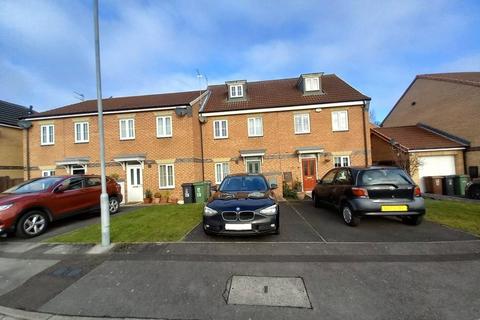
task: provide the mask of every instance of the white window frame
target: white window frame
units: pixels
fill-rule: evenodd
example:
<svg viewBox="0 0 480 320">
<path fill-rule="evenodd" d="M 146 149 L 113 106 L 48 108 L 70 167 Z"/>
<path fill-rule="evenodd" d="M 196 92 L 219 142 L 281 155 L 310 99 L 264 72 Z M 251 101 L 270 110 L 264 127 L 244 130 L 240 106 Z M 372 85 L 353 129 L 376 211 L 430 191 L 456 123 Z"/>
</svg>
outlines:
<svg viewBox="0 0 480 320">
<path fill-rule="evenodd" d="M 349 129 L 349 123 L 348 110 L 342 110 L 340 111 L 332 111 L 332 131 L 348 131 Z M 345 123 L 345 127 L 342 127 L 340 121 L 340 116 L 341 114 L 345 114 L 345 118 L 346 122 Z"/>
<path fill-rule="evenodd" d="M 124 119 L 120 119 L 119 122 L 119 128 L 120 140 L 134 140 L 135 138 L 135 119 L 133 118 L 126 118 Z M 122 123 L 125 123 L 125 133 L 128 135 L 124 137 L 123 138 L 122 134 Z M 127 125 L 131 120 L 132 126 L 132 136 L 129 136 L 129 126 Z"/>
<path fill-rule="evenodd" d="M 350 156 L 333 156 L 333 162 L 334 168 L 338 168 L 347 167 L 351 165 L 350 158 Z M 341 166 L 336 166 L 336 159 L 339 159 L 340 165 Z M 346 164 L 345 162 L 346 159 Z"/>
<path fill-rule="evenodd" d="M 233 84 L 231 85 L 229 85 L 229 90 L 230 98 L 240 98 L 244 96 L 243 84 Z"/>
<path fill-rule="evenodd" d="M 55 170 L 42 170 L 42 177 L 47 177 L 54 176 L 55 174 Z"/>
<path fill-rule="evenodd" d="M 223 180 L 230 172 L 230 167 L 229 162 L 217 162 L 219 163 L 215 163 L 215 182 L 216 184 L 220 184 Z"/>
<path fill-rule="evenodd" d="M 251 162 L 258 162 L 259 164 L 259 170 L 258 174 L 262 174 L 262 159 L 257 157 L 252 157 L 250 158 L 245 158 L 245 172 L 248 173 L 248 163 Z"/>
<path fill-rule="evenodd" d="M 70 169 L 70 173 L 71 175 L 75 175 L 74 170 L 84 170 L 84 173 L 82 174 L 87 174 L 87 165 L 77 164 L 79 165 L 71 165 L 69 169 Z"/>
<path fill-rule="evenodd" d="M 306 92 L 311 91 L 319 91 L 320 89 L 320 82 L 318 77 L 313 77 L 315 78 L 305 78 L 305 90 Z"/>
<path fill-rule="evenodd" d="M 158 173 L 159 189 L 174 189 L 175 187 L 175 171 L 174 164 L 159 164 L 158 167 Z M 165 179 L 166 185 L 162 186 L 161 183 L 161 167 L 165 167 L 165 175 L 166 173 Z M 172 182 L 173 183 L 169 184 L 168 177 L 168 168 L 171 167 L 172 169 Z"/>
<path fill-rule="evenodd" d="M 88 143 L 89 141 L 89 122 L 75 122 L 74 125 L 74 131 L 75 139 L 75 143 Z M 78 128 L 77 126 L 81 127 L 80 128 L 80 133 L 81 139 L 77 139 L 78 135 Z M 86 132 L 85 129 L 85 123 L 86 125 Z"/>
<path fill-rule="evenodd" d="M 222 119 L 224 120 L 217 120 L 213 121 L 213 129 L 214 139 L 227 139 L 228 137 L 228 120 Z M 219 128 L 220 134 L 223 132 L 221 125 L 223 123 L 225 123 L 225 135 L 219 135 L 216 134 L 215 125 L 216 123 L 220 123 Z"/>
<path fill-rule="evenodd" d="M 261 117 L 250 117 L 247 119 L 248 135 L 250 137 L 259 137 L 263 136 L 263 118 Z M 255 121 L 260 120 L 260 126 L 258 127 L 256 126 L 257 122 Z M 251 125 L 251 121 L 253 121 L 253 128 Z"/>
<path fill-rule="evenodd" d="M 157 137 L 160 138 L 172 137 L 173 135 L 173 120 L 172 116 L 157 116 L 156 119 L 156 125 Z M 170 133 L 167 133 L 165 129 L 166 127 L 165 125 L 167 120 L 168 118 L 170 122 Z M 161 126 L 160 128 L 159 121 L 162 121 L 163 127 L 163 132 L 160 132 Z"/>
<path fill-rule="evenodd" d="M 306 134 L 310 133 L 310 114 L 308 113 L 301 113 L 297 114 L 294 114 L 294 130 L 295 134 Z M 303 123 L 304 125 L 303 118 L 306 116 L 308 120 L 308 128 L 303 128 Z M 300 117 L 302 118 L 301 123 L 302 124 L 302 128 L 297 128 L 297 118 L 298 118 Z M 300 129 L 302 130 L 299 130 Z"/>
<path fill-rule="evenodd" d="M 41 125 L 40 128 L 40 135 L 41 141 L 40 141 L 42 146 L 53 145 L 55 144 L 55 126 L 52 124 L 48 124 L 46 125 Z M 43 128 L 46 128 L 46 137 L 43 132 Z M 49 139 L 50 137 L 50 127 L 52 131 L 51 136 L 51 140 Z"/>
</svg>

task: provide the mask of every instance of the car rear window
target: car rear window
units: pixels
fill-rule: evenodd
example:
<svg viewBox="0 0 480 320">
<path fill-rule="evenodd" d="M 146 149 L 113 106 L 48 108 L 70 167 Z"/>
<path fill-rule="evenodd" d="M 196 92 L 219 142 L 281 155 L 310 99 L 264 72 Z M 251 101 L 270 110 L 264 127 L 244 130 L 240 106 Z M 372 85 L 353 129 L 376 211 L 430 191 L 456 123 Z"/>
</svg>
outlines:
<svg viewBox="0 0 480 320">
<path fill-rule="evenodd" d="M 232 176 L 230 177 L 226 177 L 220 186 L 220 191 L 224 192 L 247 191 L 251 192 L 256 191 L 264 192 L 268 190 L 267 184 L 265 180 L 262 176 Z"/>
<path fill-rule="evenodd" d="M 359 177 L 359 185 L 376 185 L 389 184 L 400 185 L 411 184 L 413 183 L 409 177 L 406 172 L 400 169 L 370 169 L 372 170 L 361 171 Z"/>
</svg>

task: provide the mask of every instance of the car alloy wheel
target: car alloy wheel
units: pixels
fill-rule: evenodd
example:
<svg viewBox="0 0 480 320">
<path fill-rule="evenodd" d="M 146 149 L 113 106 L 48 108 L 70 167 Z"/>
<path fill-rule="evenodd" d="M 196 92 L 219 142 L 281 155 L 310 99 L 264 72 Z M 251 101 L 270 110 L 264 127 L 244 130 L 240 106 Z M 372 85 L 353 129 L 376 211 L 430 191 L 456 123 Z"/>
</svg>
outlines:
<svg viewBox="0 0 480 320">
<path fill-rule="evenodd" d="M 41 233 L 42 233 L 46 226 L 46 221 L 45 217 L 40 214 L 33 214 L 29 216 L 28 216 L 23 223 L 22 227 L 25 234 L 29 236 L 35 236 Z"/>
<path fill-rule="evenodd" d="M 352 219 L 352 214 L 351 210 L 348 206 L 344 206 L 342 212 L 344 221 L 348 224 L 351 223 Z"/>
<path fill-rule="evenodd" d="M 119 207 L 119 203 L 117 198 L 112 197 L 112 198 L 109 199 L 109 212 L 110 214 L 114 214 L 118 211 Z"/>
</svg>

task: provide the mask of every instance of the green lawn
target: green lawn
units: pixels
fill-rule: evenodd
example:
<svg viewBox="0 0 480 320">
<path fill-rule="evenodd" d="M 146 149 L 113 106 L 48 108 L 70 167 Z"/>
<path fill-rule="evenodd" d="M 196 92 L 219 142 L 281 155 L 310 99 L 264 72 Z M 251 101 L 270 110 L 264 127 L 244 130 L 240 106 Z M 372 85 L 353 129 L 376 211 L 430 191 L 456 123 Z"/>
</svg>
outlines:
<svg viewBox="0 0 480 320">
<path fill-rule="evenodd" d="M 469 203 L 457 201 L 435 200 L 429 199 L 425 199 L 427 211 L 426 216 L 427 220 L 433 221 L 447 226 L 463 230 L 480 236 L 480 204 L 474 203 Z"/>
<path fill-rule="evenodd" d="M 111 241 L 116 243 L 127 242 L 152 242 L 175 241 L 180 240 L 201 221 L 203 205 L 199 204 L 178 205 L 152 206 L 143 208 L 121 215 L 111 217 L 110 225 Z M 100 224 L 95 224 L 58 236 L 48 239 L 47 242 L 80 243 L 100 243 L 101 239 L 101 231 Z"/>
</svg>

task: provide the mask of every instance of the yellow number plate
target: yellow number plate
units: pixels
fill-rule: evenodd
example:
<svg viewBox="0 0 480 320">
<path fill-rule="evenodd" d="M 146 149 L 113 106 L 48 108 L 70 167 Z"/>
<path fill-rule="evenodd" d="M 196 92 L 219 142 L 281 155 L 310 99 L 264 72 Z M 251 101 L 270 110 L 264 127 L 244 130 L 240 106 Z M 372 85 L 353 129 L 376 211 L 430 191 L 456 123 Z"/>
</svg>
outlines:
<svg viewBox="0 0 480 320">
<path fill-rule="evenodd" d="M 389 205 L 383 205 L 385 206 L 381 206 L 381 211 L 384 212 L 389 212 L 408 211 L 408 207 L 405 205 L 395 205 L 397 206 Z"/>
</svg>

